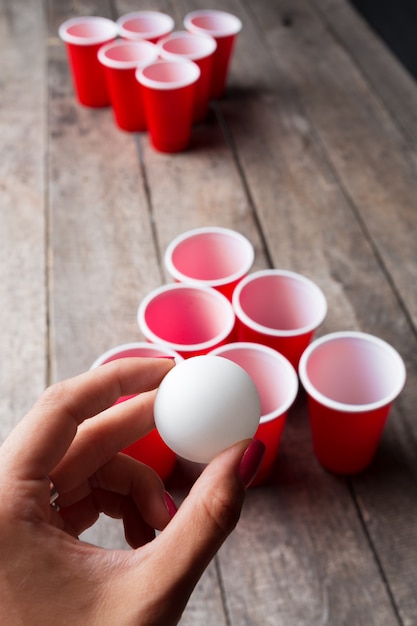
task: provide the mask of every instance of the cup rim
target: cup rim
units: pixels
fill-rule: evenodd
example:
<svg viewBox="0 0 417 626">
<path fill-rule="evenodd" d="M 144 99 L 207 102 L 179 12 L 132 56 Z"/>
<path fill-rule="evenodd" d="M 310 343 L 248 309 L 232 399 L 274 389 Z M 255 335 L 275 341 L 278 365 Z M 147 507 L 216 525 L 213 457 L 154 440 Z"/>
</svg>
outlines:
<svg viewBox="0 0 417 626">
<path fill-rule="evenodd" d="M 149 63 L 158 58 L 158 50 L 156 45 L 146 40 L 125 40 L 117 39 L 115 40 L 103 45 L 98 51 L 98 58 L 101 63 L 109 68 L 118 69 L 135 69 Z M 110 58 L 106 55 L 108 51 L 116 48 L 133 47 L 142 48 L 147 55 L 147 58 L 141 61 L 140 59 L 128 61 L 123 61 Z"/>
<path fill-rule="evenodd" d="M 99 16 L 81 16 L 77 17 L 71 18 L 60 24 L 58 32 L 59 36 L 64 42 L 75 45 L 86 46 L 100 44 L 117 37 L 118 31 L 117 24 L 111 19 Z M 90 23 L 99 23 L 103 25 L 103 34 L 89 37 L 82 37 L 69 33 L 67 29 L 80 24 L 87 24 Z"/>
<path fill-rule="evenodd" d="M 398 397 L 404 386 L 406 379 L 406 370 L 404 362 L 397 350 L 386 341 L 374 335 L 368 333 L 357 331 L 338 331 L 321 336 L 314 340 L 306 349 L 303 353 L 300 360 L 298 369 L 300 380 L 307 394 L 321 404 L 336 411 L 342 411 L 346 413 L 359 413 L 373 411 L 390 404 Z M 397 383 L 393 389 L 381 399 L 376 401 L 363 404 L 349 404 L 334 400 L 321 393 L 311 382 L 307 371 L 309 358 L 315 350 L 324 344 L 348 338 L 357 339 L 371 343 L 378 346 L 391 355 L 396 362 L 398 369 L 398 378 Z"/>
<path fill-rule="evenodd" d="M 173 349 L 161 344 L 146 342 L 145 340 L 140 342 L 129 342 L 112 347 L 98 356 L 92 364 L 89 369 L 95 369 L 101 365 L 105 364 L 107 361 L 121 352 L 132 350 L 142 349 L 153 350 L 166 353 L 166 356 L 173 357 L 179 360 L 183 360 L 183 358 Z M 151 356 L 143 358 L 152 358 Z M 135 359 L 139 357 L 131 357 Z"/>
<path fill-rule="evenodd" d="M 270 356 L 279 363 L 286 369 L 291 380 L 291 386 L 289 387 L 287 400 L 283 403 L 278 412 L 275 410 L 261 416 L 259 424 L 264 424 L 276 419 L 280 419 L 290 408 L 293 404 L 297 396 L 299 388 L 298 376 L 296 370 L 287 358 L 279 352 L 268 346 L 253 342 L 241 342 L 231 342 L 218 347 L 209 352 L 210 355 L 223 356 L 227 351 L 251 350 L 254 352 L 261 352 Z"/>
<path fill-rule="evenodd" d="M 200 68 L 192 61 L 178 56 L 176 59 L 158 59 L 154 61 L 137 68 L 136 73 L 136 78 L 141 85 L 153 89 L 163 91 L 177 89 L 190 85 L 196 82 L 200 76 Z M 163 82 L 152 79 L 146 76 L 146 70 L 151 67 L 164 64 L 175 64 L 182 65 L 188 69 L 188 75 L 181 80 Z"/>
<path fill-rule="evenodd" d="M 246 275 L 252 266 L 255 258 L 254 248 L 251 242 L 242 234 L 235 230 L 223 227 L 211 226 L 206 227 L 201 227 L 188 230 L 175 237 L 168 245 L 164 254 L 164 260 L 165 266 L 168 272 L 174 279 L 191 284 L 200 285 L 205 285 L 211 287 L 219 287 L 235 281 Z M 219 234 L 229 236 L 236 240 L 238 240 L 247 248 L 248 256 L 245 265 L 239 270 L 230 275 L 219 279 L 209 280 L 202 280 L 190 277 L 178 270 L 172 260 L 173 254 L 178 245 L 195 236 L 195 235 L 206 234 Z"/>
<path fill-rule="evenodd" d="M 194 33 L 184 30 L 182 31 L 178 31 L 172 32 L 158 40 L 157 45 L 158 48 L 162 57 L 167 59 L 181 57 L 194 61 L 202 59 L 211 56 L 215 51 L 217 47 L 217 41 L 210 35 L 202 32 L 200 33 Z M 185 54 L 172 52 L 168 50 L 165 50 L 164 45 L 177 39 L 190 39 L 192 38 L 198 38 L 206 44 L 205 49 L 191 53 Z"/>
<path fill-rule="evenodd" d="M 321 288 L 313 281 L 303 275 L 293 271 L 277 269 L 267 269 L 254 272 L 249 274 L 239 282 L 234 290 L 232 298 L 233 308 L 238 319 L 251 329 L 259 333 L 272 337 L 293 337 L 302 335 L 316 330 L 322 323 L 326 317 L 328 308 L 326 298 Z M 278 329 L 262 325 L 249 317 L 243 309 L 240 303 L 240 295 L 243 289 L 250 283 L 258 278 L 269 277 L 284 277 L 292 279 L 302 283 L 314 291 L 320 302 L 320 313 L 311 323 L 304 326 L 292 329 Z"/>
<path fill-rule="evenodd" d="M 195 32 L 204 32 L 216 38 L 228 37 L 230 36 L 237 35 L 242 29 L 242 21 L 236 16 L 226 11 L 213 9 L 202 9 L 189 12 L 184 18 L 183 22 L 186 29 Z M 194 24 L 193 19 L 200 17 L 205 17 L 208 16 L 215 16 L 224 17 L 230 20 L 230 27 L 223 29 L 204 29 Z"/>
<path fill-rule="evenodd" d="M 168 29 L 173 29 L 175 25 L 174 19 L 166 13 L 154 10 L 144 10 L 142 11 L 135 11 L 127 13 L 119 17 L 115 22 L 117 26 L 120 36 L 125 37 L 128 39 L 154 39 L 164 36 Z M 132 31 L 125 28 L 124 23 L 130 20 L 143 18 L 151 17 L 156 18 L 161 20 L 161 27 L 153 31 Z"/>
<path fill-rule="evenodd" d="M 156 343 L 163 346 L 168 346 L 175 351 L 186 353 L 202 352 L 210 349 L 215 345 L 227 339 L 233 330 L 235 323 L 235 315 L 230 301 L 221 293 L 210 287 L 193 285 L 184 283 L 167 283 L 155 289 L 146 295 L 144 299 L 140 302 L 137 312 L 137 323 L 141 331 L 152 343 Z M 171 291 L 177 291 L 182 290 L 196 291 L 206 294 L 220 302 L 223 307 L 228 318 L 224 326 L 224 329 L 215 336 L 208 340 L 203 342 L 192 344 L 181 344 L 165 340 L 154 333 L 148 325 L 146 321 L 146 311 L 148 306 L 152 300 Z"/>
</svg>

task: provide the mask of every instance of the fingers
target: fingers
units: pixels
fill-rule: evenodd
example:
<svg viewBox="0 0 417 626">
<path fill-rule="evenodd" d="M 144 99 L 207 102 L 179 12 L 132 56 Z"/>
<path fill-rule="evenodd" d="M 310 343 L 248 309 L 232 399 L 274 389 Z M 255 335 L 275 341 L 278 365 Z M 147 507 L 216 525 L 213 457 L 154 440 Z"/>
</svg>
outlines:
<svg viewBox="0 0 417 626">
<path fill-rule="evenodd" d="M 254 476 L 261 462 L 265 448 L 261 442 L 254 440 L 239 443 L 225 451 L 209 464 L 170 523 L 154 542 L 153 565 L 158 576 L 158 582 L 163 594 L 175 603 L 185 605 L 192 590 L 206 567 L 235 526 L 239 518 L 244 497 L 245 488 Z"/>
<path fill-rule="evenodd" d="M 93 524 L 101 512 L 116 518 L 123 519 L 127 541 L 133 547 L 137 547 L 148 541 L 153 537 L 154 529 L 162 530 L 172 518 L 168 510 L 164 485 L 155 472 L 150 468 L 123 454 L 118 454 L 104 465 L 87 481 L 80 485 L 74 490 L 65 494 L 61 494 L 58 501 L 61 507 L 61 514 L 72 534 L 77 536 Z"/>
<path fill-rule="evenodd" d="M 41 397 L 32 409 L 11 434 L 1 449 L 2 460 L 14 474 L 16 478 L 28 479 L 41 478 L 49 473 L 61 460 L 74 438 L 78 427 L 83 421 L 96 415 L 111 406 L 120 396 L 136 394 L 156 388 L 174 363 L 169 359 L 126 359 L 117 360 L 81 375 L 50 387 Z"/>
<path fill-rule="evenodd" d="M 50 476 L 61 495 L 73 490 L 79 485 L 88 480 L 100 467 L 106 463 L 118 452 L 147 434 L 154 427 L 153 410 L 155 391 L 149 391 L 141 394 L 125 402 L 116 405 L 101 413 L 99 419 L 86 420 L 79 428 L 75 438 L 64 457 L 50 474 Z"/>
</svg>

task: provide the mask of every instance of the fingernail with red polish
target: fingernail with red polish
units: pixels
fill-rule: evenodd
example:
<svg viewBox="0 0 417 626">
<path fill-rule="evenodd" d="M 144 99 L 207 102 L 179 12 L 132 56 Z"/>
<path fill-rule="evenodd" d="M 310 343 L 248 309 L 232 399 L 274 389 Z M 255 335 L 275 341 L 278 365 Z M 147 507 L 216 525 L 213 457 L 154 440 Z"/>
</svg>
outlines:
<svg viewBox="0 0 417 626">
<path fill-rule="evenodd" d="M 246 488 L 248 487 L 257 474 L 265 452 L 265 445 L 260 441 L 256 439 L 253 439 L 244 453 L 239 467 L 238 474 L 240 479 Z"/>
<path fill-rule="evenodd" d="M 163 495 L 166 507 L 171 518 L 175 515 L 177 511 L 177 507 L 172 497 L 169 493 L 165 491 Z"/>
</svg>

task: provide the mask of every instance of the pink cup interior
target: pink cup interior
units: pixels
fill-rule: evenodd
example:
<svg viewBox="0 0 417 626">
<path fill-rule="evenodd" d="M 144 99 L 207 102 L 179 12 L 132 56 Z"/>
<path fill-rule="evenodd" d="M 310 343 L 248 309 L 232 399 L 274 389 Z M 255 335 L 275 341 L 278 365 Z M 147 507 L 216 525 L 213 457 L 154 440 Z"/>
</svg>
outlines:
<svg viewBox="0 0 417 626">
<path fill-rule="evenodd" d="M 192 233 L 174 241 L 167 249 L 166 262 L 169 271 L 173 277 L 179 280 L 191 279 L 210 282 L 212 284 L 226 280 L 233 280 L 245 274 L 251 267 L 253 260 L 253 249 L 250 243 L 245 239 L 226 232 L 207 232 Z"/>
<path fill-rule="evenodd" d="M 124 16 L 118 20 L 119 27 L 121 28 L 121 34 L 124 35 L 141 36 L 145 39 L 155 39 L 162 36 L 173 29 L 174 25 L 174 21 L 169 15 L 155 11 L 145 11 L 140 14 L 133 14 Z"/>
<path fill-rule="evenodd" d="M 161 89 L 178 88 L 192 83 L 196 81 L 200 74 L 199 68 L 192 62 L 187 60 L 177 61 L 168 61 L 160 60 L 143 67 L 139 72 L 138 77 L 140 82 L 146 86 Z"/>
<path fill-rule="evenodd" d="M 125 67 L 134 68 L 141 64 L 157 59 L 157 48 L 151 43 L 144 41 L 129 42 L 123 41 L 118 41 L 104 47 L 99 53 L 99 58 L 103 63 L 112 67 Z"/>
<path fill-rule="evenodd" d="M 235 16 L 223 11 L 207 11 L 195 12 L 186 17 L 186 25 L 188 20 L 190 26 L 206 32 L 215 37 L 227 36 L 237 34 L 241 29 L 241 21 Z"/>
<path fill-rule="evenodd" d="M 88 16 L 84 18 L 73 18 L 62 24 L 59 29 L 59 34 L 62 39 L 68 43 L 72 44 L 87 45 L 92 45 L 107 41 L 115 38 L 117 34 L 117 27 L 114 22 L 106 18 Z"/>
<path fill-rule="evenodd" d="M 308 380 L 308 389 L 314 389 L 319 395 L 316 399 L 336 408 L 338 404 L 364 408 L 366 404 L 370 410 L 378 405 L 391 402 L 398 394 L 404 383 L 405 373 L 402 361 L 397 353 L 386 344 L 377 340 L 369 339 L 365 336 L 344 336 L 320 344 L 313 350 L 305 361 L 303 378 Z"/>
<path fill-rule="evenodd" d="M 163 40 L 158 42 L 162 52 L 174 55 L 181 55 L 193 60 L 200 59 L 213 53 L 216 47 L 216 44 L 214 40 L 208 36 L 193 34 L 186 32 L 182 33 L 174 33 Z"/>
<path fill-rule="evenodd" d="M 233 329 L 234 323 L 234 315 L 230 304 L 224 296 L 208 289 L 201 289 L 185 286 L 179 286 L 160 290 L 148 297 L 139 308 L 138 316 L 140 326 L 143 321 L 145 326 L 142 330 L 150 341 L 161 341 L 169 343 L 175 349 L 190 346 L 196 347 L 211 343 L 216 344 L 227 337 Z"/>
<path fill-rule="evenodd" d="M 251 327 L 258 326 L 257 330 L 261 333 L 264 329 L 278 332 L 289 333 L 296 331 L 304 333 L 317 327 L 323 320 L 327 309 L 325 300 L 320 290 L 310 281 L 287 273 L 277 274 L 262 272 L 257 276 L 252 275 L 235 293 L 234 304 L 238 305 L 236 311 L 241 319 L 240 310 L 246 318 L 242 320 Z"/>
<path fill-rule="evenodd" d="M 294 401 L 298 390 L 298 379 L 294 368 L 280 355 L 271 349 L 249 343 L 233 343 L 214 350 L 213 353 L 233 361 L 242 367 L 250 375 L 258 390 L 261 401 L 261 423 L 280 416 L 288 410 Z"/>
</svg>

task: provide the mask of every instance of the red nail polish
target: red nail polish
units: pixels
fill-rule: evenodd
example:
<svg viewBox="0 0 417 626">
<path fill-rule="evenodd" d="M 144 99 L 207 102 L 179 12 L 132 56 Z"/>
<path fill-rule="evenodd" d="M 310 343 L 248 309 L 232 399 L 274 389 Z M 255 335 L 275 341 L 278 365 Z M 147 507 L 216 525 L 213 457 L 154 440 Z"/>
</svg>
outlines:
<svg viewBox="0 0 417 626">
<path fill-rule="evenodd" d="M 253 439 L 244 453 L 239 467 L 238 474 L 240 479 L 246 488 L 248 487 L 257 474 L 265 452 L 265 445 L 260 441 L 256 439 Z"/>
<path fill-rule="evenodd" d="M 171 518 L 175 515 L 177 511 L 177 507 L 172 497 L 169 493 L 165 491 L 163 495 L 166 507 Z"/>
</svg>

